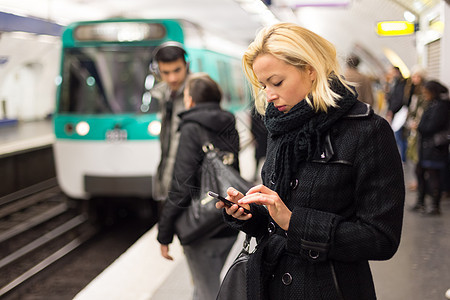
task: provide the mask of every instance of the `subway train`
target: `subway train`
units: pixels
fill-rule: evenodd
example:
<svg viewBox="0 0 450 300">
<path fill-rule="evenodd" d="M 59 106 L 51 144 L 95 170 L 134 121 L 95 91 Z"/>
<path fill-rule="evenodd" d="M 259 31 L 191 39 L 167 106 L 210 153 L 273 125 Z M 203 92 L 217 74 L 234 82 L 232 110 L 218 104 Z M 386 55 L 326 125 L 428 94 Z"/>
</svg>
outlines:
<svg viewBox="0 0 450 300">
<path fill-rule="evenodd" d="M 62 49 L 60 75 L 57 81 L 57 102 L 53 118 L 55 138 L 54 150 L 57 179 L 62 191 L 72 199 L 89 199 L 96 197 L 128 197 L 151 198 L 153 178 L 156 172 L 160 157 L 159 133 L 161 126 L 157 99 L 152 98 L 149 91 L 158 81 L 157 76 L 151 72 L 152 54 L 155 48 L 168 41 L 180 42 L 186 51 L 191 72 L 206 72 L 221 85 L 224 96 L 222 107 L 236 114 L 242 145 L 248 139 L 250 95 L 241 67 L 240 60 L 244 47 L 214 36 L 195 24 L 185 20 L 165 19 L 116 19 L 73 23 L 65 28 L 62 37 Z"/>
</svg>

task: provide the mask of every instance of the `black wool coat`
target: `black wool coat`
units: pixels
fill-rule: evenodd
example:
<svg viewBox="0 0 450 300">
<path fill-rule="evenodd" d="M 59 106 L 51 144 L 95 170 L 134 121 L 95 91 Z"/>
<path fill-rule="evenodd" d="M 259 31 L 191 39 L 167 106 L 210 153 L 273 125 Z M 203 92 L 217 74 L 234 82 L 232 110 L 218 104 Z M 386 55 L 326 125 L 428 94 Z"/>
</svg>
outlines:
<svg viewBox="0 0 450 300">
<path fill-rule="evenodd" d="M 418 127 L 418 130 L 420 134 L 419 151 L 419 161 L 429 161 L 446 163 L 448 159 L 448 145 L 444 144 L 440 145 L 435 145 L 434 138 L 435 134 L 446 129 L 447 129 L 447 134 L 450 129 L 450 102 L 448 98 L 446 99 L 433 99 L 424 112 Z"/>
<path fill-rule="evenodd" d="M 247 221 L 241 221 L 225 215 L 230 225 L 264 241 L 252 255 L 247 267 L 247 285 L 248 299 L 284 299 L 331 300 L 335 299 L 358 300 L 377 299 L 368 260 L 387 260 L 393 256 L 399 246 L 402 224 L 405 191 L 402 165 L 392 130 L 384 119 L 374 114 L 369 105 L 357 102 L 344 117 L 340 119 L 326 135 L 316 156 L 310 161 L 302 163 L 291 183 L 290 201 L 286 204 L 292 213 L 288 231 L 284 231 L 275 224 L 264 207 L 251 204 L 252 218 Z M 262 173 L 264 185 L 272 188 L 274 184 L 270 180 L 274 171 L 275 157 L 275 142 L 269 138 L 267 157 Z"/>
</svg>

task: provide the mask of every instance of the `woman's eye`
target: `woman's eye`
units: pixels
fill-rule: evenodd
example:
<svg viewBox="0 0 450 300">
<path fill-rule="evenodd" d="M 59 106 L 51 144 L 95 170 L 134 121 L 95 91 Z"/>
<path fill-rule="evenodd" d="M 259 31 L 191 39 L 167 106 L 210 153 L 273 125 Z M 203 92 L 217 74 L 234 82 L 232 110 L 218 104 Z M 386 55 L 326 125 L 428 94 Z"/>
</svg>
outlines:
<svg viewBox="0 0 450 300">
<path fill-rule="evenodd" d="M 279 82 L 274 84 L 274 86 L 278 86 L 277 87 L 281 85 L 283 81 L 281 81 Z"/>
</svg>

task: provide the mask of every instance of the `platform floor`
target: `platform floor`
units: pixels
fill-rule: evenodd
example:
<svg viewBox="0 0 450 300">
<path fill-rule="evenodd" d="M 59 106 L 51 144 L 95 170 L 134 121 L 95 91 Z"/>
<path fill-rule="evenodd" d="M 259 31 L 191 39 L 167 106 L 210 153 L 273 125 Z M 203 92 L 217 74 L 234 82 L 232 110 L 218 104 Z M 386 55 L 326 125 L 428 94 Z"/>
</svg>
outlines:
<svg viewBox="0 0 450 300">
<path fill-rule="evenodd" d="M 391 260 L 371 262 L 378 300 L 440 300 L 445 299 L 445 293 L 450 286 L 450 199 L 444 199 L 442 205 L 442 215 L 437 217 L 426 217 L 406 210 L 414 204 L 416 192 L 407 191 L 403 233 L 399 250 Z M 181 246 L 176 242 L 172 244 L 170 250 L 174 257 L 174 261 L 164 260 L 159 254 L 159 245 L 156 240 L 156 228 L 153 228 L 115 262 L 74 298 L 75 300 L 122 299 L 153 300 L 190 300 L 193 289 L 187 265 L 183 255 Z M 240 235 L 226 265 L 230 264 L 239 251 L 242 244 L 243 235 Z M 406 168 L 405 172 L 407 183 L 411 178 L 412 171 Z"/>
<path fill-rule="evenodd" d="M 52 144 L 54 141 L 53 127 L 51 120 L 42 120 L 40 121 L 19 122 L 9 125 L 4 125 L 0 126 L 0 157 L 27 150 Z"/>
</svg>

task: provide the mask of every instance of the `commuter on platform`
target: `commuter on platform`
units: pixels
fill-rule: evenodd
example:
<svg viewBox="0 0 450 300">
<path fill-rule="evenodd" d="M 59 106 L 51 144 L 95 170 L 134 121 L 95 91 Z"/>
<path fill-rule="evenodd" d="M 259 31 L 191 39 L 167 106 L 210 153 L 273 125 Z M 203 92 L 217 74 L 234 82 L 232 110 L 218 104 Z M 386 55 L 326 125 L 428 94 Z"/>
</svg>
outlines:
<svg viewBox="0 0 450 300">
<path fill-rule="evenodd" d="M 238 153 L 239 149 L 239 136 L 235 126 L 235 119 L 234 115 L 219 108 L 222 94 L 216 82 L 211 79 L 208 75 L 199 73 L 191 76 L 188 80 L 184 92 L 184 102 L 186 110 L 180 114 L 181 121 L 180 126 L 180 139 L 174 168 L 173 177 L 168 199 L 163 208 L 159 223 L 158 241 L 161 245 L 161 255 L 172 261 L 169 251 L 169 245 L 172 241 L 175 233 L 174 226 L 176 220 L 191 202 L 191 195 L 197 195 L 200 188 L 201 163 L 205 154 L 201 149 L 205 141 L 201 132 L 205 130 L 213 145 L 221 150 L 233 153 L 235 158 L 232 167 L 239 169 Z M 215 299 L 220 285 L 220 273 L 228 255 L 237 237 L 238 231 L 227 227 L 214 236 L 197 241 L 183 246 L 194 284 L 194 300 L 208 300 Z"/>
<path fill-rule="evenodd" d="M 403 129 L 404 123 L 406 122 L 407 112 L 407 103 L 405 103 L 404 94 L 405 84 L 406 82 L 403 76 L 398 67 L 392 67 L 391 71 L 392 75 L 392 81 L 388 92 L 386 96 L 388 104 L 388 110 L 386 115 L 386 119 L 390 122 L 394 131 L 395 136 L 397 143 L 401 156 L 403 162 L 406 162 L 406 156 L 407 142 L 404 136 Z"/>
<path fill-rule="evenodd" d="M 355 88 L 358 95 L 358 99 L 374 107 L 374 98 L 372 88 L 372 84 L 371 79 L 367 76 L 363 74 L 358 71 L 358 66 L 360 63 L 359 57 L 355 55 L 352 55 L 347 58 L 347 67 L 346 71 L 344 75 L 345 79 L 352 83 L 356 83 Z"/>
<path fill-rule="evenodd" d="M 444 133 L 443 138 L 447 138 L 449 126 L 450 101 L 449 100 L 448 89 L 440 83 L 436 81 L 429 81 L 424 85 L 423 92 L 424 100 L 429 102 L 427 108 L 423 114 L 417 129 L 420 135 L 418 182 L 418 198 L 413 210 L 420 212 L 424 212 L 430 215 L 440 215 L 440 202 L 442 194 L 443 184 L 443 178 L 448 163 L 449 147 L 448 142 L 440 142 L 438 138 L 439 133 Z M 430 209 L 426 211 L 425 202 L 425 198 L 427 194 L 431 196 L 432 200 Z"/>
<path fill-rule="evenodd" d="M 415 174 L 417 174 L 418 162 L 418 136 L 417 127 L 429 101 L 423 99 L 422 91 L 426 76 L 426 71 L 422 67 L 416 66 L 412 70 L 411 77 L 407 79 L 405 87 L 405 97 L 408 102 L 408 112 L 407 119 L 404 126 L 404 136 L 407 140 L 407 149 L 406 154 L 407 162 L 411 162 L 414 166 Z M 417 179 L 415 179 L 407 185 L 409 190 L 417 190 Z"/>
<path fill-rule="evenodd" d="M 166 42 L 154 50 L 153 57 L 152 70 L 162 81 L 151 90 L 152 97 L 159 100 L 161 113 L 161 130 L 160 134 L 161 156 L 154 183 L 153 196 L 156 200 L 166 200 L 172 177 L 172 173 L 178 144 L 179 136 L 177 130 L 179 122 L 178 113 L 184 110 L 183 99 L 183 93 L 185 82 L 189 73 L 188 63 L 186 61 L 186 53 L 181 44 L 174 42 Z"/>
<path fill-rule="evenodd" d="M 279 23 L 262 30 L 243 55 L 244 71 L 252 86 L 259 112 L 265 114 L 265 122 L 269 135 L 266 160 L 262 172 L 264 184 L 253 187 L 244 195 L 233 188 L 229 188 L 227 198 L 244 206 L 252 212 L 247 214 L 235 205 L 225 209 L 225 218 L 231 226 L 257 238 L 259 245 L 250 257 L 247 268 L 247 299 L 377 299 L 368 260 L 386 260 L 393 256 L 400 242 L 405 191 L 402 165 L 392 130 L 387 121 L 375 114 L 368 105 L 357 100 L 351 87 L 341 76 L 334 46 L 323 38 L 308 30 L 291 23 Z M 224 208 L 223 203 L 217 202 L 216 208 Z"/>
</svg>

